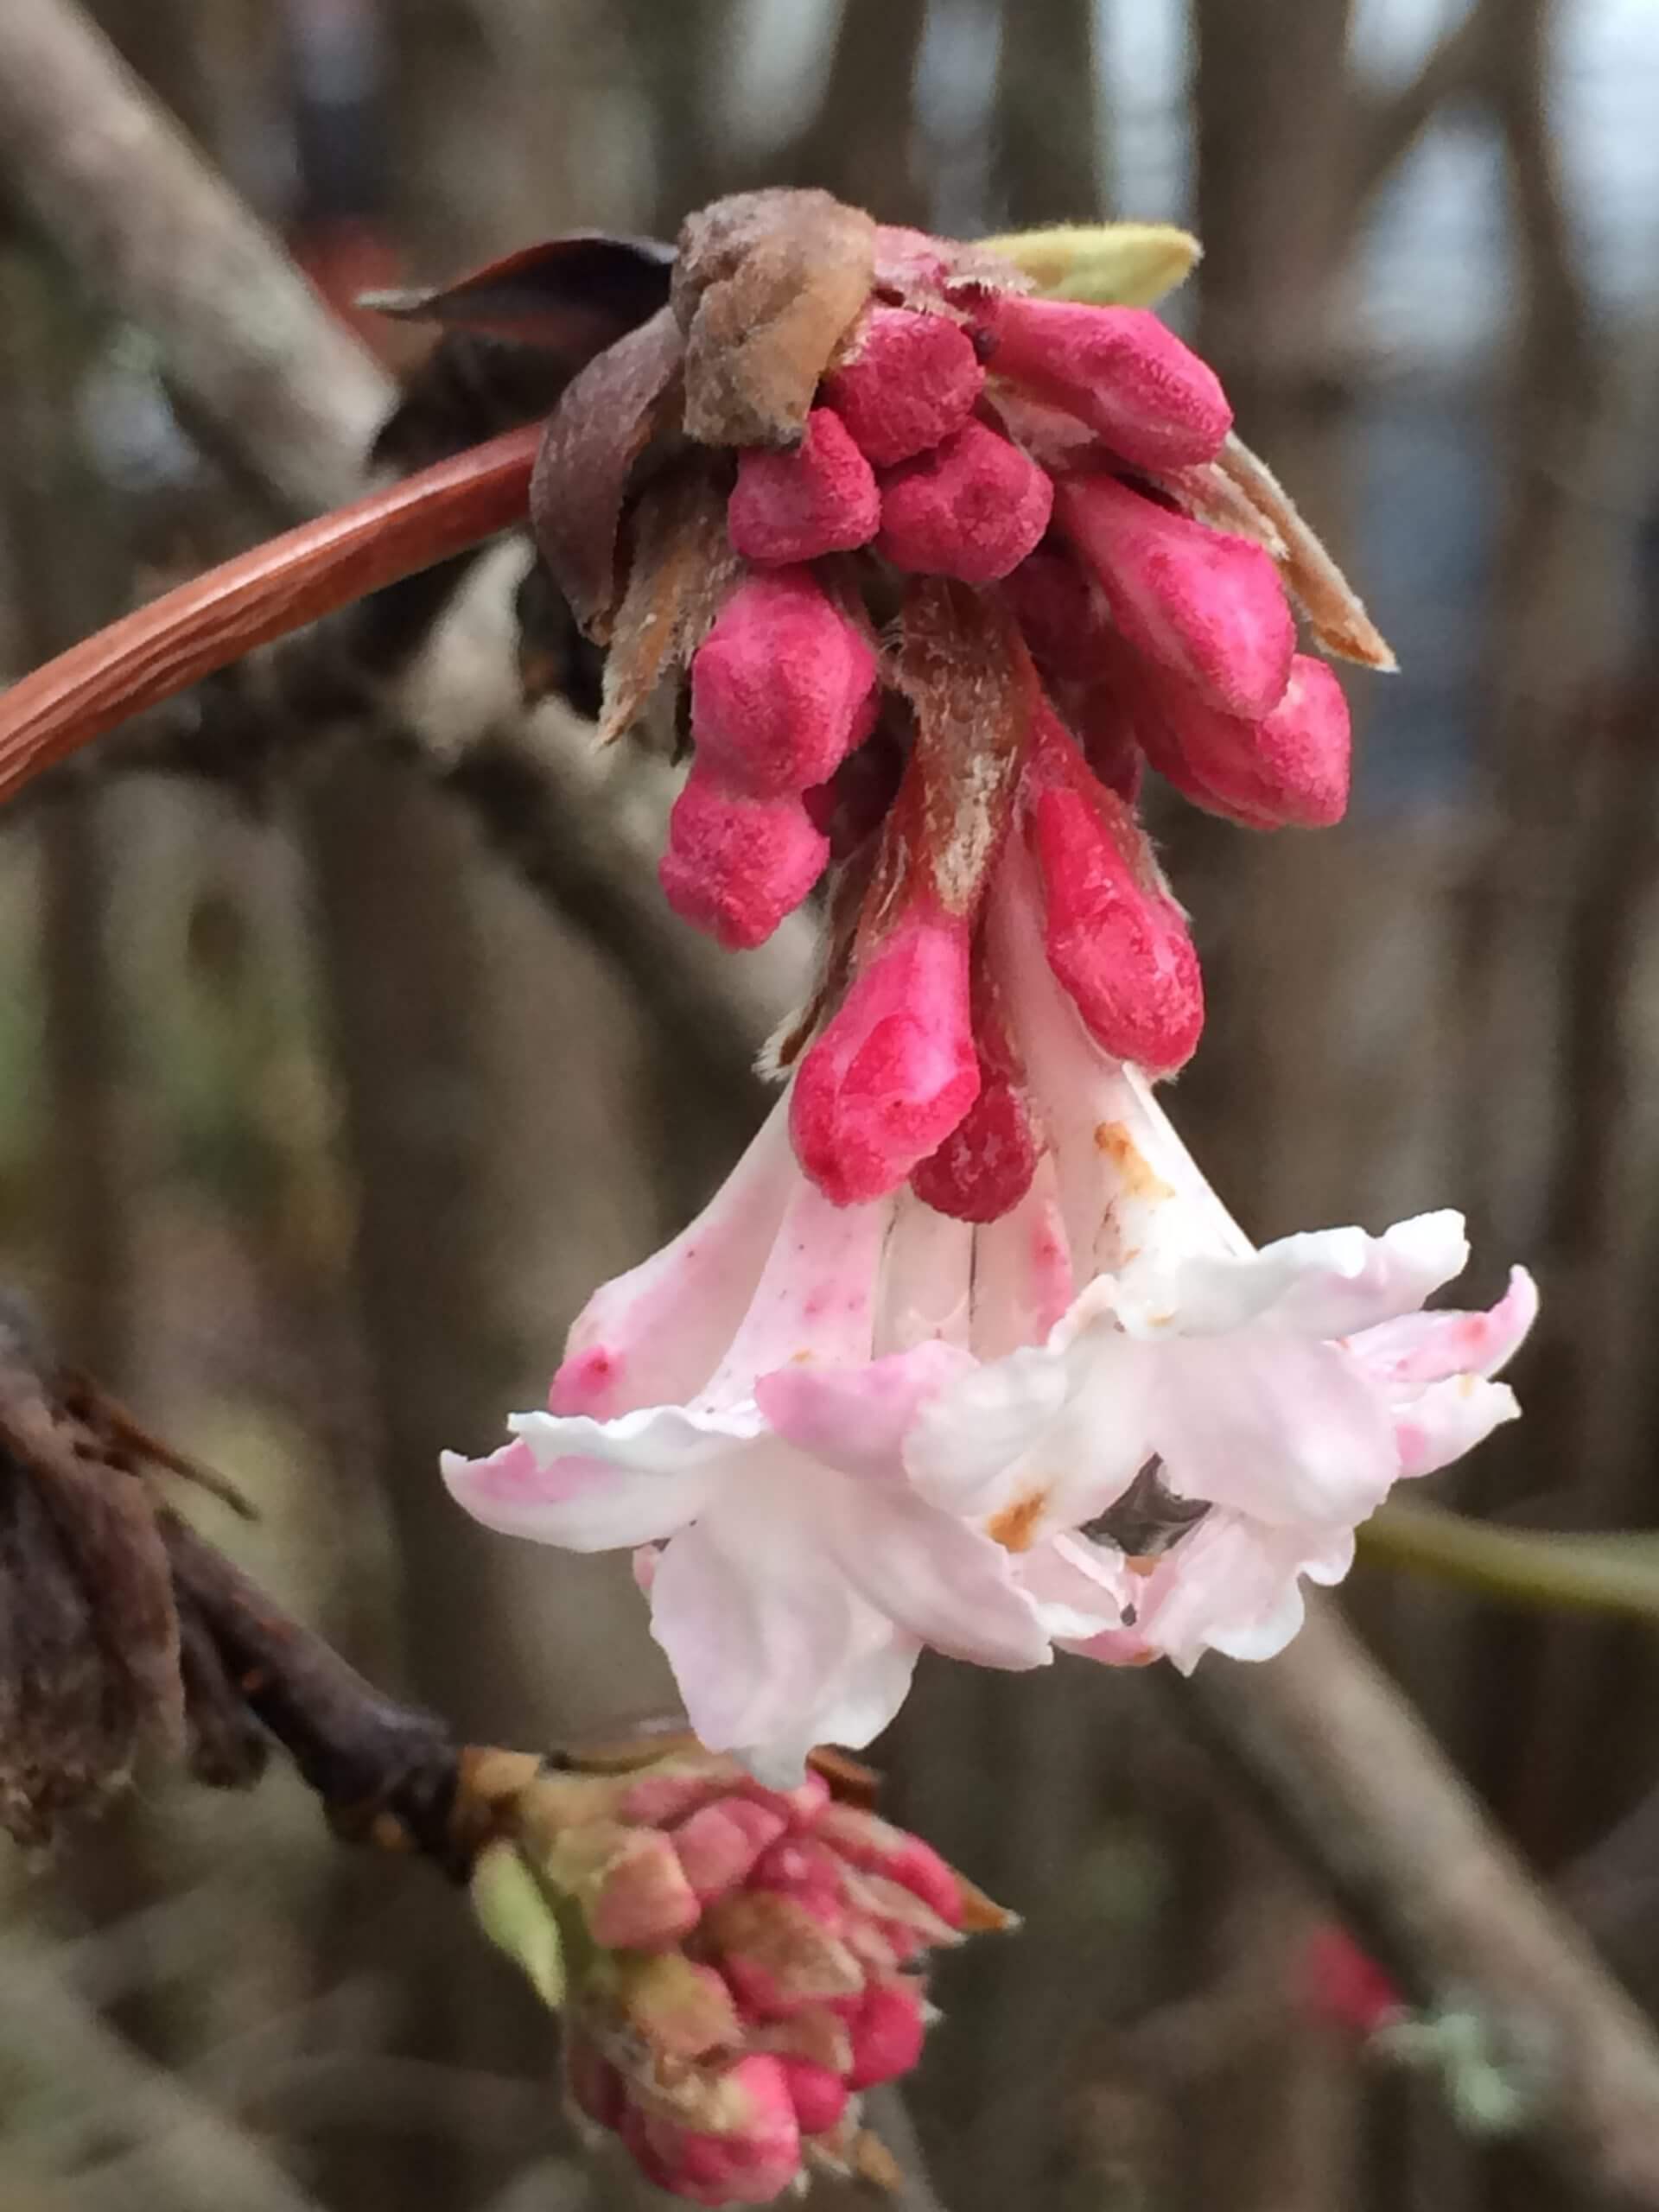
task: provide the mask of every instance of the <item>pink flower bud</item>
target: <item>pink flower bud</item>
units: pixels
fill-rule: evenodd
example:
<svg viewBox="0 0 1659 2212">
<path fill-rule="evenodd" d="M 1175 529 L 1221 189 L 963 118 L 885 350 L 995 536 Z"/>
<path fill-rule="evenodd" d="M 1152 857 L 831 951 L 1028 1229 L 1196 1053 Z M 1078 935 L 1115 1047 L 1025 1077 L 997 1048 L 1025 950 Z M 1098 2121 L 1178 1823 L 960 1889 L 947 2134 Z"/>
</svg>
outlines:
<svg viewBox="0 0 1659 2212">
<path fill-rule="evenodd" d="M 785 2063 L 770 2055 L 754 2054 L 739 2059 L 721 2077 L 717 2088 L 719 2128 L 687 2126 L 657 2111 L 630 2105 L 620 2133 L 647 2179 L 673 2194 L 702 2206 L 769 2203 L 787 2189 L 800 2170 L 800 2134 Z"/>
<path fill-rule="evenodd" d="M 718 768 L 732 786 L 757 796 L 777 797 L 823 783 L 869 732 L 874 719 L 877 663 L 872 645 L 804 569 L 747 577 L 730 596 L 691 664 L 691 723 L 700 762 Z"/>
<path fill-rule="evenodd" d="M 1346 808 L 1351 768 L 1351 728 L 1346 700 L 1334 672 L 1321 659 L 1298 654 L 1282 698 L 1267 716 L 1254 723 L 1221 714 L 1172 673 L 1144 664 L 1129 676 L 1135 734 L 1154 768 L 1194 803 L 1249 826 L 1272 828 L 1287 824 L 1322 828 L 1340 820 Z"/>
<path fill-rule="evenodd" d="M 1057 488 L 1057 511 L 1062 525 L 1097 572 L 1118 628 L 1129 644 L 1189 680 L 1211 704 L 1225 713 L 1255 721 L 1268 714 L 1284 695 L 1295 648 L 1294 624 L 1273 561 L 1261 547 L 1173 512 L 1106 474 L 1064 479 Z"/>
<path fill-rule="evenodd" d="M 919 2058 L 925 2035 L 926 2016 L 922 1994 L 913 1984 L 900 1979 L 871 1982 L 849 2020 L 854 2057 L 848 2078 L 851 2088 L 862 2089 L 899 2076 L 912 2069 Z"/>
<path fill-rule="evenodd" d="M 791 1897 L 823 1926 L 839 1935 L 845 1922 L 841 1871 L 836 1854 L 818 1840 L 818 1822 L 809 1834 L 789 1836 L 774 1844 L 758 1858 L 752 1874 L 752 1886 Z"/>
<path fill-rule="evenodd" d="M 981 1078 L 969 1024 L 966 920 L 945 915 L 915 901 L 859 967 L 844 1001 L 800 1063 L 791 1101 L 791 1128 L 798 1156 L 809 1176 L 839 1205 L 874 1198 L 897 1187 L 918 1162 L 937 1149 L 972 1104 Z"/>
<path fill-rule="evenodd" d="M 632 1828 L 620 1831 L 601 1863 L 580 1871 L 556 1854 L 550 1870 L 554 1882 L 581 1899 L 594 1942 L 603 1948 L 654 1949 L 677 1942 L 698 1923 L 700 1907 L 669 1837 L 656 1831 Z"/>
<path fill-rule="evenodd" d="M 981 1224 L 1000 1219 L 1027 1193 L 1035 1172 L 1039 1151 L 1020 1090 L 1006 1073 L 988 1070 L 982 1060 L 980 1091 L 960 1122 L 936 1151 L 918 1165 L 910 1176 L 912 1188 L 929 1206 L 951 1218 Z"/>
<path fill-rule="evenodd" d="M 766 940 L 785 916 L 802 903 L 828 862 L 830 841 L 815 827 L 798 796 L 753 798 L 735 790 L 715 771 L 696 760 L 670 817 L 668 847 L 659 865 L 659 880 L 670 905 L 682 918 L 714 936 L 726 949 L 749 949 Z"/>
<path fill-rule="evenodd" d="M 832 2069 L 802 2057 L 780 2056 L 779 2060 L 785 2075 L 799 2130 L 804 2137 L 826 2133 L 840 2122 L 849 2101 L 849 2091 L 844 2081 Z"/>
<path fill-rule="evenodd" d="M 876 550 L 899 569 L 982 584 L 1004 576 L 1031 552 L 1048 527 L 1054 490 L 1048 475 L 1001 434 L 972 419 L 942 445 L 889 471 L 883 476 L 881 525 Z"/>
<path fill-rule="evenodd" d="M 962 1886 L 958 1877 L 937 1851 L 920 1838 L 859 1807 L 835 1802 L 826 1808 L 813 1833 L 853 1867 L 902 1885 L 917 1897 L 952 1929 L 961 1927 L 963 1916 Z"/>
<path fill-rule="evenodd" d="M 960 326 L 944 316 L 878 304 L 870 308 L 855 330 L 853 348 L 821 385 L 822 398 L 840 416 L 863 454 L 878 466 L 891 466 L 931 448 L 963 427 L 971 414 L 984 382 L 984 372 L 969 338 Z"/>
<path fill-rule="evenodd" d="M 785 1834 L 787 1823 L 784 1815 L 738 1796 L 727 1796 L 705 1805 L 690 1815 L 673 1832 L 675 1846 L 685 1874 L 700 1902 L 707 1904 L 746 1880 L 760 1857 Z"/>
<path fill-rule="evenodd" d="M 1231 411 L 1216 374 L 1148 309 L 1128 307 L 1103 307 L 1001 294 L 989 297 L 982 318 L 996 343 L 990 364 L 995 375 L 1013 380 L 1042 400 L 1061 407 L 1095 430 L 1113 451 L 1136 467 L 1154 470 L 1207 462 L 1217 453 L 1232 423 Z"/>
<path fill-rule="evenodd" d="M 864 545 L 875 535 L 881 503 L 869 462 L 837 414 L 820 406 L 810 412 L 800 444 L 791 450 L 747 449 L 739 456 L 737 480 L 728 507 L 728 532 L 733 547 L 743 558 L 767 567 L 803 562 Z"/>
<path fill-rule="evenodd" d="M 1144 833 L 1126 804 L 1092 779 L 1065 733 L 1051 715 L 1044 718 L 1027 779 L 1027 819 L 1046 896 L 1045 944 L 1050 963 L 1102 1050 L 1157 1073 L 1181 1066 L 1196 1046 L 1203 1020 L 1202 983 L 1198 962 L 1183 917 L 1163 884 Z"/>
<path fill-rule="evenodd" d="M 760 2019 L 782 2019 L 810 2006 L 855 1996 L 864 1984 L 861 1968 L 843 1943 L 797 1897 L 751 1889 L 740 1891 L 710 1906 L 703 1918 L 703 1937 L 744 2011 Z"/>
<path fill-rule="evenodd" d="M 1138 796 L 1143 764 L 1118 676 L 1127 655 L 1111 624 L 1102 594 L 1071 552 L 1051 539 L 1037 548 L 1002 583 L 1050 695 L 1096 777 L 1131 805 Z"/>
</svg>

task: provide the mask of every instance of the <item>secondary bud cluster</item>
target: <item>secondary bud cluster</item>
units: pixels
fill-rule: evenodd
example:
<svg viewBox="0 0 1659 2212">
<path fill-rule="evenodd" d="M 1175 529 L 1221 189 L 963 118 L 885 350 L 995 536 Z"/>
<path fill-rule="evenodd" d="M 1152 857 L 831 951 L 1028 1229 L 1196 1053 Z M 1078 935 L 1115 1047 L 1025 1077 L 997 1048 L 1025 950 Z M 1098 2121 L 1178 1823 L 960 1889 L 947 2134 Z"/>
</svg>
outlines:
<svg viewBox="0 0 1659 2212">
<path fill-rule="evenodd" d="M 861 2151 L 859 2093 L 909 2070 L 919 2056 L 930 2013 L 921 1974 L 928 1951 L 1007 1920 L 919 1839 L 835 1797 L 815 1770 L 795 1789 L 766 1789 L 734 1760 L 696 1751 L 623 1777 L 539 1776 L 517 1796 L 511 1836 L 481 1853 L 474 1885 L 484 1924 L 564 2012 L 566 2079 L 576 2111 L 620 2141 L 656 2185 L 699 2204 L 767 2203 L 810 2169 L 856 2171 Z M 550 1973 L 546 1951 L 552 1930 L 563 1969 Z"/>
<path fill-rule="evenodd" d="M 1145 308 L 1033 297 L 1020 269 L 982 251 L 883 226 L 817 193 L 766 193 L 715 204 L 683 230 L 669 308 L 585 371 L 552 418 L 538 482 L 538 530 L 555 575 L 611 656 L 607 726 L 618 730 L 676 669 L 688 669 L 691 770 L 671 818 L 661 880 L 675 909 L 731 948 L 758 945 L 841 863 L 833 956 L 796 1084 L 793 1134 L 807 1172 L 841 1204 L 878 1197 L 914 1174 L 931 1205 L 969 1219 L 993 1219 L 1021 1196 L 1034 1154 L 1015 1065 L 977 955 L 986 888 L 1007 838 L 1023 838 L 1037 862 L 1050 960 L 1101 1050 L 1160 1074 L 1185 1062 L 1203 1024 L 1198 958 L 1135 810 L 1144 761 L 1197 804 L 1255 829 L 1335 822 L 1347 802 L 1350 734 L 1344 697 L 1325 662 L 1300 649 L 1290 592 L 1307 608 L 1313 643 L 1382 666 L 1388 651 L 1270 476 L 1231 438 L 1230 406 L 1213 372 Z"/>
</svg>

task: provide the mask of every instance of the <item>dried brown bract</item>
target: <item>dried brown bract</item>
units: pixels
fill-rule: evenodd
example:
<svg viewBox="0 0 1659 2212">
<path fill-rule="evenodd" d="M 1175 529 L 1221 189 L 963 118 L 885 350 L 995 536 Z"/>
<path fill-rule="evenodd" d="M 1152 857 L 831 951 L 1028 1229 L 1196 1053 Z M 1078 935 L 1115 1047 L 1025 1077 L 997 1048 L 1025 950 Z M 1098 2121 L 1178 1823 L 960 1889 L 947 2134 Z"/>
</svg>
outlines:
<svg viewBox="0 0 1659 2212">
<path fill-rule="evenodd" d="M 878 235 L 872 218 L 818 190 L 773 190 L 728 197 L 690 218 L 682 230 L 671 291 L 673 310 L 687 341 L 685 432 L 700 443 L 715 446 L 787 446 L 802 435 L 818 382 L 870 294 Z"/>
</svg>

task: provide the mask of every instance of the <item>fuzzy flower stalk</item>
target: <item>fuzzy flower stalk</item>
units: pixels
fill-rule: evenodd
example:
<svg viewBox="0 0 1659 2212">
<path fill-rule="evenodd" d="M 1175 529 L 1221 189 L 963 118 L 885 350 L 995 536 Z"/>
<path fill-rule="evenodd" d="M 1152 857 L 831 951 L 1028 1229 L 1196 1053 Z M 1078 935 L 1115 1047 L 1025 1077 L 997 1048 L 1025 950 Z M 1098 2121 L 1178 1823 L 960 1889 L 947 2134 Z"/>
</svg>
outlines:
<svg viewBox="0 0 1659 2212">
<path fill-rule="evenodd" d="M 1488 1313 L 1427 1308 L 1469 1257 L 1457 1214 L 1249 1243 L 1173 1131 L 1150 1087 L 1192 1054 L 1204 1014 L 1197 954 L 1136 810 L 1146 762 L 1192 801 L 1253 830 L 1334 822 L 1347 798 L 1349 720 L 1326 652 L 1387 667 L 1388 648 L 1270 474 L 1236 442 L 1214 375 L 1142 307 L 1041 298 L 1014 260 L 880 225 L 817 194 L 766 194 L 718 204 L 683 232 L 670 305 L 584 371 L 552 416 L 537 476 L 541 543 L 556 580 L 609 654 L 605 727 L 618 734 L 665 692 L 692 744 L 662 874 L 677 909 L 731 946 L 757 944 L 828 873 L 823 969 L 813 998 L 776 1049 L 785 1095 L 723 1191 L 670 1247 L 599 1291 L 574 1326 L 545 1408 L 517 1415 L 499 1452 L 444 1465 L 460 1503 L 499 1530 L 587 1551 L 627 1547 L 698 1737 L 776 1789 L 797 1784 L 814 1743 L 867 1744 L 894 1715 L 924 1646 L 987 1666 L 1029 1669 L 1066 1650 L 1112 1664 L 1269 1656 L 1300 1624 L 1303 1582 L 1341 1580 L 1360 1524 L 1398 1482 L 1443 1467 L 1517 1410 L 1496 1372 L 1526 1333 L 1536 1298 L 1523 1273 Z"/>
<path fill-rule="evenodd" d="M 1009 1917 L 923 1842 L 835 1792 L 818 1770 L 786 1792 L 761 1788 L 734 1761 L 687 1751 L 620 1774 L 549 1773 L 518 1756 L 491 1752 L 474 1789 L 495 1799 L 493 1835 L 474 1862 L 474 1904 L 485 1931 L 525 1970 L 542 2000 L 562 2013 L 565 2087 L 577 2120 L 594 2139 L 617 2139 L 647 2180 L 697 2205 L 765 2204 L 817 2172 L 880 2176 L 886 2154 L 860 2126 L 861 2094 L 915 2065 L 932 2014 L 925 1995 L 926 1955 L 974 1932 L 1009 1926 Z M 843 1761 L 827 1770 L 861 1796 L 874 1777 Z"/>
</svg>

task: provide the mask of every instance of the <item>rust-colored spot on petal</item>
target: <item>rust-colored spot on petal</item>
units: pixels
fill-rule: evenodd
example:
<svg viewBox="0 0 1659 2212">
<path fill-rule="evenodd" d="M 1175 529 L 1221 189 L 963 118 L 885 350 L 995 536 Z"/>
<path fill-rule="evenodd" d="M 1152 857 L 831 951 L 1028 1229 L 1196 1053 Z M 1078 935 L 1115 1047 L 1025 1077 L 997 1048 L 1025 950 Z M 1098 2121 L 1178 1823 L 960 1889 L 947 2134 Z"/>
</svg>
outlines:
<svg viewBox="0 0 1659 2212">
<path fill-rule="evenodd" d="M 1015 1554 L 1030 1549 L 1049 1497 L 1046 1487 L 1028 1493 L 994 1515 L 986 1524 L 987 1534 L 1003 1548 Z"/>
<path fill-rule="evenodd" d="M 1173 1187 L 1154 1171 L 1138 1148 L 1128 1127 L 1122 1122 L 1103 1122 L 1096 1127 L 1095 1141 L 1097 1150 L 1111 1161 L 1119 1176 L 1125 1194 L 1153 1204 L 1173 1196 Z"/>
</svg>

